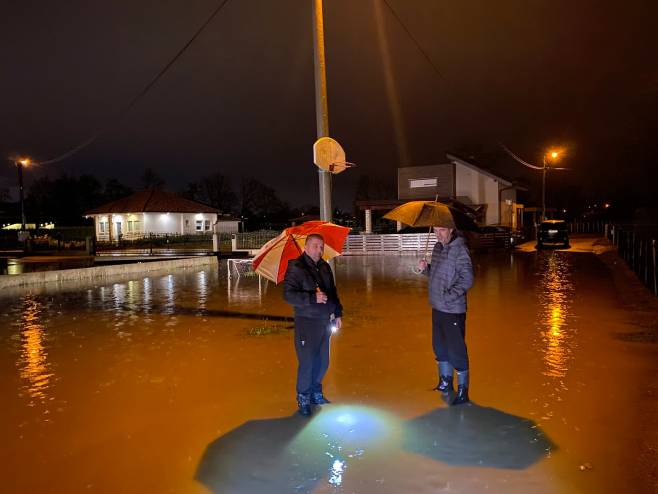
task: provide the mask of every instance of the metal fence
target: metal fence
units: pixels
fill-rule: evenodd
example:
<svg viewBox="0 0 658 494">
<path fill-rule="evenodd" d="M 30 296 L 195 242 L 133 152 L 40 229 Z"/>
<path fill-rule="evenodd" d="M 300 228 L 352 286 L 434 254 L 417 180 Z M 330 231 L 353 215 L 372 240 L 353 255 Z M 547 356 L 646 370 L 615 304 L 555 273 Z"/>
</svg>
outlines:
<svg viewBox="0 0 658 494">
<path fill-rule="evenodd" d="M 408 254 L 415 255 L 422 254 L 427 248 L 430 252 L 436 242 L 435 234 L 425 233 L 418 233 L 414 234 L 385 234 L 347 235 L 343 250 L 343 255 L 403 255 Z M 257 250 L 281 232 L 275 231 L 256 231 L 258 232 L 239 233 L 233 235 L 233 250 Z M 473 248 L 477 249 L 500 248 L 509 248 L 511 244 L 511 237 L 509 232 L 491 232 L 477 234 L 471 239 Z"/>
<path fill-rule="evenodd" d="M 658 273 L 656 267 L 656 240 L 658 237 L 658 227 L 639 227 L 635 225 L 618 225 L 611 225 L 606 228 L 606 234 L 608 238 L 618 250 L 618 254 L 635 273 L 642 282 L 658 297 Z"/>
<path fill-rule="evenodd" d="M 432 234 L 427 233 L 423 234 L 380 234 L 358 235 L 349 235 L 346 240 L 344 247 L 343 254 L 348 255 L 383 255 L 390 254 L 394 255 L 411 254 L 422 254 L 426 249 L 431 250 L 436 242 L 436 237 Z"/>
<path fill-rule="evenodd" d="M 606 222 L 602 221 L 573 221 L 568 224 L 570 233 L 599 233 L 604 234 L 606 226 Z"/>
<path fill-rule="evenodd" d="M 234 250 L 257 250 L 270 240 L 280 234 L 280 231 L 270 230 L 259 230 L 259 231 L 239 233 L 233 233 L 234 246 Z"/>
</svg>

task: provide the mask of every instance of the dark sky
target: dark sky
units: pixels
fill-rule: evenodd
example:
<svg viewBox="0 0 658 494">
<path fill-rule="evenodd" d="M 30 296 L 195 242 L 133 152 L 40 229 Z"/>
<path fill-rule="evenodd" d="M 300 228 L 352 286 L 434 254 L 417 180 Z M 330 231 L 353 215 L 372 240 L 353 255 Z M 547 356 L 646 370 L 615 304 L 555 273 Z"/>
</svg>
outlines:
<svg viewBox="0 0 658 494">
<path fill-rule="evenodd" d="M 553 179 L 553 186 L 598 199 L 627 196 L 649 198 L 658 160 L 658 1 L 513 0 L 487 1 L 387 0 L 441 73 L 439 77 L 382 0 L 325 0 L 325 17 L 331 135 L 344 145 L 348 159 L 359 166 L 334 178 L 334 202 L 349 208 L 358 176 L 366 174 L 374 180 L 393 184 L 399 164 L 421 165 L 444 162 L 445 150 L 490 154 L 499 140 L 530 161 L 540 161 L 542 150 L 551 145 L 568 146 L 565 164 L 573 170 Z M 88 148 L 66 161 L 29 170 L 27 176 L 92 173 L 100 178 L 115 177 L 134 186 L 146 166 L 165 177 L 169 190 L 181 190 L 187 182 L 217 171 L 236 178 L 249 174 L 274 187 L 291 204 L 317 203 L 317 173 L 311 159 L 315 128 L 311 16 L 311 0 L 231 0 L 189 49 L 138 105 Z M 26 153 L 41 161 L 63 153 L 114 121 L 118 113 L 158 72 L 188 40 L 219 2 L 212 0 L 70 0 L 58 2 L 44 1 L 4 2 L 0 14 L 0 154 Z M 536 186 L 539 176 L 499 157 L 487 164 Z M 8 163 L 0 166 L 0 186 L 14 186 L 16 172 Z"/>
</svg>

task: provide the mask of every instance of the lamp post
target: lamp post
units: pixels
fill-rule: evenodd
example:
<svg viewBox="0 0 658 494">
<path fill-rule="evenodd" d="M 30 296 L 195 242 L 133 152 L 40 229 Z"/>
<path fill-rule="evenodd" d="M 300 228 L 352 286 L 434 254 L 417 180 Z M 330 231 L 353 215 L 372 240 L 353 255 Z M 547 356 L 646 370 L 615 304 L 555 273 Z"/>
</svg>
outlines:
<svg viewBox="0 0 658 494">
<path fill-rule="evenodd" d="M 17 167 L 19 187 L 19 194 L 21 210 L 21 231 L 26 231 L 26 221 L 24 203 L 24 197 L 23 174 L 23 167 L 30 164 L 30 160 L 26 158 L 22 158 L 15 161 L 16 167 Z"/>
<path fill-rule="evenodd" d="M 549 151 L 543 154 L 542 163 L 542 208 L 541 221 L 544 221 L 546 218 L 546 205 L 545 201 L 546 191 L 546 175 L 549 168 L 549 163 L 547 162 L 547 158 L 555 162 L 560 156 L 560 152 L 553 150 L 554 151 Z"/>
</svg>

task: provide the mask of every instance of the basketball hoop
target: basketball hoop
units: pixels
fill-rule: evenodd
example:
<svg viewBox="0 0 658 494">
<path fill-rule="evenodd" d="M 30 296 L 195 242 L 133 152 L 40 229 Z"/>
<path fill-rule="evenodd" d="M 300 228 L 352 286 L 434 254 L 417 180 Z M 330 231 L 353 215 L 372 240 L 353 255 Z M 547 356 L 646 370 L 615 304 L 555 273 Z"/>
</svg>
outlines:
<svg viewBox="0 0 658 494">
<path fill-rule="evenodd" d="M 322 137 L 315 142 L 313 146 L 313 155 L 314 163 L 321 169 L 329 172 L 333 174 L 337 174 L 348 168 L 357 166 L 353 163 L 346 161 L 346 157 L 345 152 L 337 141 L 329 137 Z"/>
</svg>

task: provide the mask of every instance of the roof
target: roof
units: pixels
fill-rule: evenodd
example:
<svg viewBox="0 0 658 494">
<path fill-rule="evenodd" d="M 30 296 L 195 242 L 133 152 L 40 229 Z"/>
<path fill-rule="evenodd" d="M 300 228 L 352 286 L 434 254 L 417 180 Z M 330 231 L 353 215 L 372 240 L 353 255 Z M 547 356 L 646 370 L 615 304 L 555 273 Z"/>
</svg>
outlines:
<svg viewBox="0 0 658 494">
<path fill-rule="evenodd" d="M 521 185 L 510 179 L 502 176 L 498 173 L 486 168 L 479 164 L 474 164 L 472 160 L 468 160 L 453 153 L 446 153 L 446 157 L 453 162 L 458 163 L 490 177 L 501 182 L 506 186 L 516 188 L 523 190 L 528 190 L 525 186 Z"/>
<path fill-rule="evenodd" d="M 83 213 L 87 216 L 101 214 L 128 213 L 146 212 L 197 213 L 219 213 L 219 210 L 203 204 L 184 198 L 172 193 L 157 189 L 146 189 L 148 190 L 138 191 L 131 195 L 109 203 L 100 206 Z"/>
</svg>

